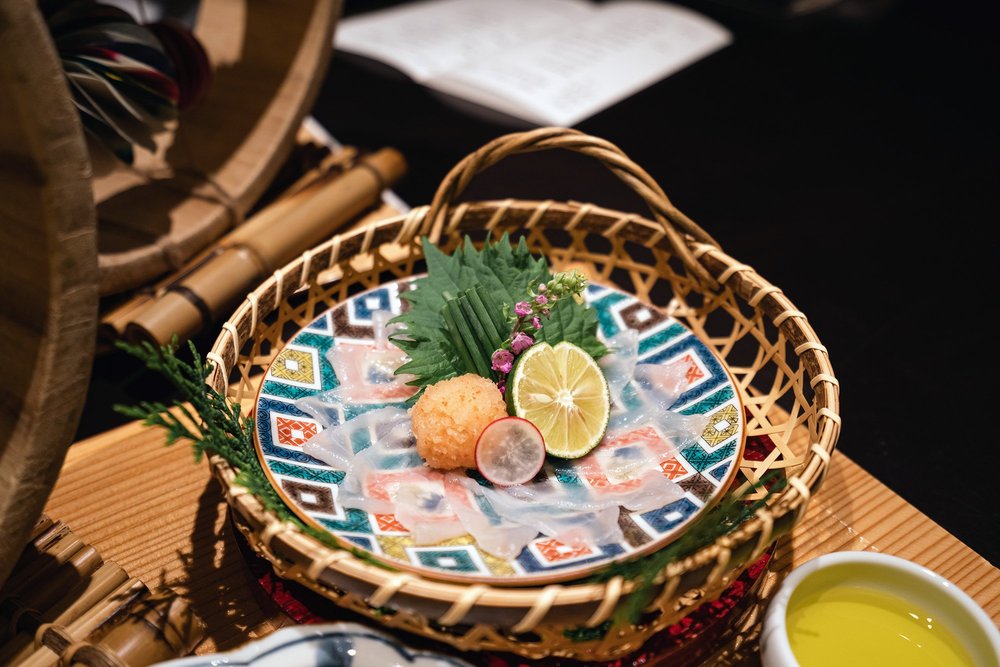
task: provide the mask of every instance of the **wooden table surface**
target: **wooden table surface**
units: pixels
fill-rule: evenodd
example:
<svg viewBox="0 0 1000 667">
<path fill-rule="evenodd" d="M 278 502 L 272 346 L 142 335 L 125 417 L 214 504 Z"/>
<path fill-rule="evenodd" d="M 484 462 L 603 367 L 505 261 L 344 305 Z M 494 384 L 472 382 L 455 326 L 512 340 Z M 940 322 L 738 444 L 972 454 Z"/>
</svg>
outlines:
<svg viewBox="0 0 1000 667">
<path fill-rule="evenodd" d="M 230 649 L 267 634 L 288 621 L 260 605 L 253 580 L 226 517 L 227 506 L 204 461 L 196 465 L 186 444 L 165 447 L 162 431 L 132 423 L 72 445 L 47 507 L 48 516 L 66 522 L 81 538 L 150 586 L 164 583 L 188 599 L 207 627 L 206 637 L 196 650 L 197 654 Z M 823 553 L 846 550 L 881 551 L 909 559 L 946 576 L 973 597 L 1000 624 L 1000 571 L 843 455 L 836 453 L 824 483 L 795 532 L 779 544 L 770 576 L 775 582 L 796 565 Z"/>
</svg>

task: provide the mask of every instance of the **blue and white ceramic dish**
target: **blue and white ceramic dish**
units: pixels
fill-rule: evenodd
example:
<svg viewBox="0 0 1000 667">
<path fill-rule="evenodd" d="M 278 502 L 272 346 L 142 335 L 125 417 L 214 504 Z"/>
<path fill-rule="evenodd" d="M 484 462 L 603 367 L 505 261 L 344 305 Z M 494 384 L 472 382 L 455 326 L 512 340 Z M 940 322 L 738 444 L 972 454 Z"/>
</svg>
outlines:
<svg viewBox="0 0 1000 667">
<path fill-rule="evenodd" d="M 419 667 L 471 667 L 468 662 L 440 654 L 413 650 L 391 637 L 358 624 L 346 623 L 288 626 L 260 640 L 252 642 L 234 651 L 191 657 L 160 663 L 154 667 Z"/>
</svg>

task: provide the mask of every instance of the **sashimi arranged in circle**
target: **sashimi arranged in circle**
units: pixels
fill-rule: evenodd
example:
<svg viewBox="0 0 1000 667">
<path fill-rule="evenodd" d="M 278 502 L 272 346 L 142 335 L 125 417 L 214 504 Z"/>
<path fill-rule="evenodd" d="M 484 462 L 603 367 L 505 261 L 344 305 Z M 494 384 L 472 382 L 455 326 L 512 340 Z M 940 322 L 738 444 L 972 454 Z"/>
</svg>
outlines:
<svg viewBox="0 0 1000 667">
<path fill-rule="evenodd" d="M 657 550 L 678 537 L 691 522 L 720 499 L 736 473 L 745 440 L 745 420 L 739 391 L 722 363 L 709 348 L 678 320 L 618 289 L 592 284 L 586 288 L 585 301 L 597 312 L 601 339 L 609 340 L 630 328 L 638 335 L 638 363 L 682 369 L 684 386 L 670 410 L 681 415 L 703 415 L 704 430 L 680 449 L 669 449 L 668 438 L 651 425 L 605 438 L 589 455 L 574 459 L 548 457 L 531 483 L 543 482 L 573 497 L 598 502 L 643 491 L 617 475 L 620 454 L 639 447 L 662 454 L 656 475 L 676 486 L 676 497 L 650 510 L 615 512 L 614 539 L 603 543 L 567 542 L 539 534 L 516 553 L 502 557 L 464 530 L 452 515 L 421 515 L 416 522 L 425 532 L 418 535 L 404 526 L 415 525 L 413 517 L 344 506 L 340 499 L 345 472 L 308 454 L 304 447 L 325 428 L 323 421 L 301 408 L 303 402 L 339 390 L 350 395 L 353 408 L 333 407 L 328 418 L 338 423 L 367 424 L 356 416 L 368 413 L 404 415 L 414 388 L 381 381 L 401 360 L 398 349 L 375 349 L 375 340 L 388 319 L 406 306 L 399 293 L 408 289 L 412 279 L 387 284 L 359 294 L 325 312 L 298 332 L 271 362 L 257 398 L 255 416 L 257 454 L 276 490 L 300 519 L 329 532 L 341 543 L 364 550 L 393 567 L 438 579 L 509 585 L 538 585 L 579 578 L 614 562 Z M 457 514 L 482 511 L 474 491 L 491 483 L 476 470 L 442 475 L 428 470 L 417 454 L 379 458 L 379 468 L 369 472 L 364 492 L 371 494 L 376 509 L 386 484 L 444 484 Z M 370 423 L 352 433 L 356 449 L 367 446 L 384 425 Z M 349 355 L 335 367 L 329 359 L 331 350 L 358 350 L 357 363 Z M 504 465 L 501 458 L 485 449 L 492 465 Z M 483 525 L 488 527 L 491 517 L 483 516 Z"/>
</svg>

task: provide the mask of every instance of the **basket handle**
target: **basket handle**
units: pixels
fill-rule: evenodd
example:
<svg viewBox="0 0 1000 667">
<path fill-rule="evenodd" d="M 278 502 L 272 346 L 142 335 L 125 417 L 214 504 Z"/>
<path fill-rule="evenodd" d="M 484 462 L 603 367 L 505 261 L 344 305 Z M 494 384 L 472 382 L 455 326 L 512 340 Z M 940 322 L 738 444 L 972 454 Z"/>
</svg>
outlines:
<svg viewBox="0 0 1000 667">
<path fill-rule="evenodd" d="M 718 283 L 692 253 L 685 239 L 685 235 L 695 241 L 720 246 L 711 236 L 673 205 L 665 193 L 649 174 L 626 156 L 624 152 L 612 143 L 572 129 L 553 127 L 546 127 L 530 131 L 501 136 L 468 155 L 455 165 L 442 181 L 419 228 L 420 235 L 427 235 L 435 244 L 440 238 L 451 206 L 456 198 L 476 175 L 508 156 L 550 149 L 565 149 L 596 158 L 632 190 L 642 198 L 662 228 L 673 251 L 691 274 L 705 286 L 716 290 Z"/>
</svg>

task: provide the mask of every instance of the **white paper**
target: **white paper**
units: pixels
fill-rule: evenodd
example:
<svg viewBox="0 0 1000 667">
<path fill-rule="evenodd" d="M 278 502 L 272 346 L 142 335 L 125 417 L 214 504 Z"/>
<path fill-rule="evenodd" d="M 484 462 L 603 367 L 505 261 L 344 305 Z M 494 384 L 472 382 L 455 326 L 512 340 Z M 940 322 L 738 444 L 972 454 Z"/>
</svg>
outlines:
<svg viewBox="0 0 1000 667">
<path fill-rule="evenodd" d="M 394 66 L 422 84 L 438 74 L 456 70 L 483 59 L 496 57 L 536 39 L 544 39 L 555 25 L 567 20 L 577 20 L 590 14 L 592 9 L 588 3 L 577 0 L 426 0 L 421 2 L 347 18 L 339 23 L 335 40 L 335 48 L 383 61 Z"/>
<path fill-rule="evenodd" d="M 732 41 L 728 30 L 697 12 L 666 3 L 641 0 L 618 0 L 600 5 L 582 0 L 427 0 L 416 4 L 343 20 L 338 30 L 336 48 L 386 62 L 432 89 L 538 124 L 571 126 L 724 46 Z"/>
</svg>

